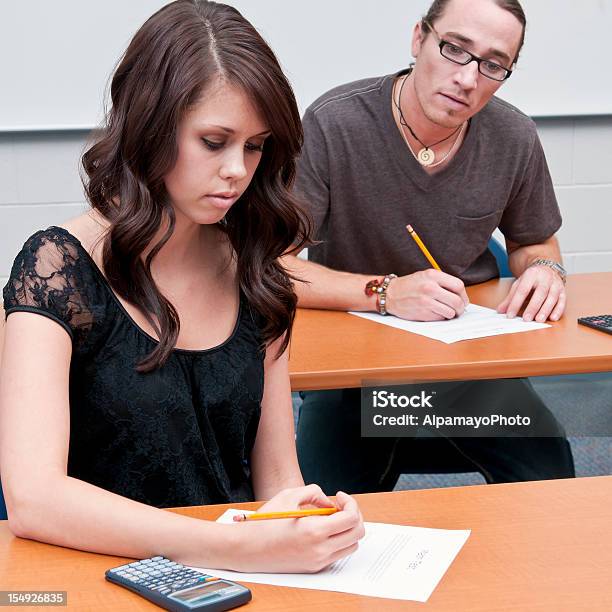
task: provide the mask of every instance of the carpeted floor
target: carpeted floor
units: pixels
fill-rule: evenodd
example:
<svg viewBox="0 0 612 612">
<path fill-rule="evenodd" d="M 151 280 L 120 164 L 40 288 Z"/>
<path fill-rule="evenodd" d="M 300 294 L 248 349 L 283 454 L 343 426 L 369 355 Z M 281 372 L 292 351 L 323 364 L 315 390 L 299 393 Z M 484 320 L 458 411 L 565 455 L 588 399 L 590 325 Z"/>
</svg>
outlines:
<svg viewBox="0 0 612 612">
<path fill-rule="evenodd" d="M 597 373 L 581 375 L 530 378 L 533 386 L 549 408 L 563 425 L 567 433 L 572 450 L 577 476 L 612 475 L 612 373 Z M 400 477 L 395 490 L 419 489 L 484 484 L 486 480 L 478 473 L 459 473 L 455 474 L 437 474 L 425 475 L 405 474 Z"/>
</svg>

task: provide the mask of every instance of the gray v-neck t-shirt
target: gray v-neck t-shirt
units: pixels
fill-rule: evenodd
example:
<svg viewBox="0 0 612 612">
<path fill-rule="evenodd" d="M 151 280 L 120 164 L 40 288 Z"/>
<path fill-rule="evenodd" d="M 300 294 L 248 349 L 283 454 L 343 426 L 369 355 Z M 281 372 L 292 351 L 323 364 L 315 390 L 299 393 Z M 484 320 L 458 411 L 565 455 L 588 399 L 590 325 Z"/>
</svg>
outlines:
<svg viewBox="0 0 612 612">
<path fill-rule="evenodd" d="M 467 284 L 483 282 L 498 275 L 496 262 L 486 245 L 497 226 L 508 239 L 521 245 L 540 243 L 553 235 L 561 225 L 561 218 L 548 168 L 534 122 L 511 105 L 495 97 L 473 118 L 461 147 L 450 162 L 435 174 L 429 175 L 412 156 L 396 126 L 391 107 L 392 86 L 397 74 L 354 82 L 335 88 L 318 99 L 307 110 L 304 117 L 305 144 L 299 161 L 295 189 L 314 220 L 315 236 L 321 243 L 309 249 L 309 259 L 336 270 L 375 275 L 394 273 L 401 276 L 431 267 L 405 229 L 411 223 L 444 271 L 460 278 Z"/>
</svg>

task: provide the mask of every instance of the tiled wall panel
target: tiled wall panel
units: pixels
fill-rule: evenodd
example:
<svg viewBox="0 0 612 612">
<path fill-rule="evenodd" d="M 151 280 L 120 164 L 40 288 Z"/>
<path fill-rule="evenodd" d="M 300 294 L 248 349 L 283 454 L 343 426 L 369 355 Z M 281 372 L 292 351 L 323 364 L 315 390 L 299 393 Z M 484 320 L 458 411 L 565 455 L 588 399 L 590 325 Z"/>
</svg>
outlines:
<svg viewBox="0 0 612 612">
<path fill-rule="evenodd" d="M 601 117 L 549 118 L 536 120 L 564 219 L 564 226 L 558 234 L 568 269 L 575 272 L 612 270 L 612 120 L 612 116 Z M 88 134 L 84 132 L 48 132 L 50 133 L 0 134 L 0 282 L 7 277 L 16 251 L 27 236 L 37 229 L 55 223 L 59 223 L 81 211 L 84 200 L 78 170 L 79 159 L 87 143 Z"/>
</svg>

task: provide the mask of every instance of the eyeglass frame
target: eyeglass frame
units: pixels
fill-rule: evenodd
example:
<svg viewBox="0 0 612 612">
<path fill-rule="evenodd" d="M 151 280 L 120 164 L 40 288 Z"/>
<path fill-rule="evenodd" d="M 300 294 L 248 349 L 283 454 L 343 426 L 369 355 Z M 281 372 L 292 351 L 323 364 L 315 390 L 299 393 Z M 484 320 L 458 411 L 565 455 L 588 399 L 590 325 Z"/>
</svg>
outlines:
<svg viewBox="0 0 612 612">
<path fill-rule="evenodd" d="M 430 29 L 437 39 L 440 55 L 444 58 L 458 65 L 466 66 L 473 61 L 477 62 L 478 72 L 488 79 L 503 83 L 506 80 L 512 75 L 514 71 L 490 60 L 479 57 L 468 51 L 459 45 L 455 43 L 442 39 L 433 26 L 428 21 L 424 20 L 421 22 Z M 469 57 L 468 61 L 462 63 L 443 54 L 443 49 L 445 45 L 450 45 L 459 49 L 470 56 Z M 481 62 L 487 62 L 497 66 L 505 71 L 505 76 L 501 79 L 497 79 L 482 72 L 481 67 Z"/>
</svg>

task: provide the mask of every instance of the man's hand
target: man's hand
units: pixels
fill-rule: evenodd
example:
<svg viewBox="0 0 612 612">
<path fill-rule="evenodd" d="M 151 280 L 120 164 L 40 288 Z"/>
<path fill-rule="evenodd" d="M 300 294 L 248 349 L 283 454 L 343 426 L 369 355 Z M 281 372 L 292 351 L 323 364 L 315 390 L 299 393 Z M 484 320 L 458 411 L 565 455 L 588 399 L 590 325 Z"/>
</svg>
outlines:
<svg viewBox="0 0 612 612">
<path fill-rule="evenodd" d="M 565 310 L 566 298 L 565 286 L 558 273 L 548 266 L 537 265 L 527 268 L 513 284 L 507 296 L 497 307 L 498 313 L 505 313 L 510 318 L 515 317 L 531 293 L 533 293 L 523 313 L 523 320 L 530 321 L 544 322 L 548 319 L 555 321 L 559 320 Z"/>
<path fill-rule="evenodd" d="M 389 284 L 387 291 L 387 312 L 401 318 L 416 321 L 434 321 L 451 319 L 462 314 L 469 301 L 463 282 L 459 279 L 443 272 L 433 269 L 429 269 L 395 279 Z"/>
</svg>

